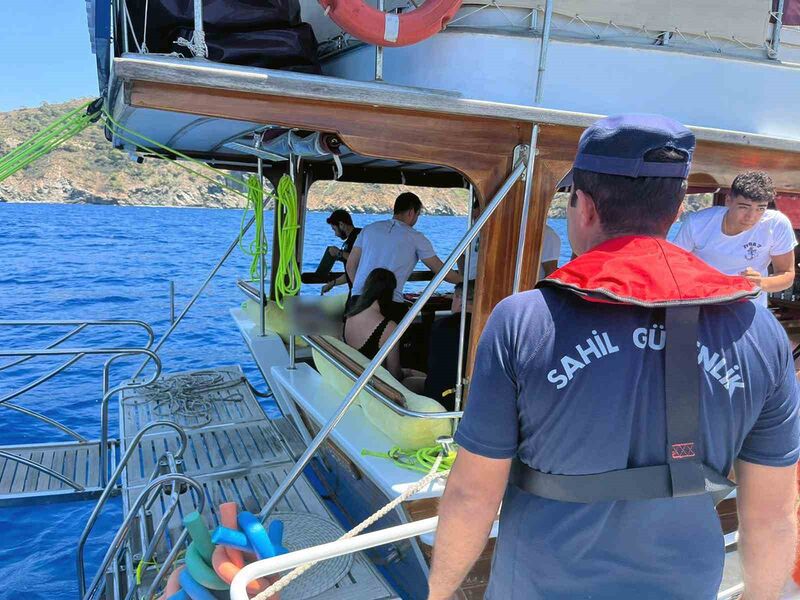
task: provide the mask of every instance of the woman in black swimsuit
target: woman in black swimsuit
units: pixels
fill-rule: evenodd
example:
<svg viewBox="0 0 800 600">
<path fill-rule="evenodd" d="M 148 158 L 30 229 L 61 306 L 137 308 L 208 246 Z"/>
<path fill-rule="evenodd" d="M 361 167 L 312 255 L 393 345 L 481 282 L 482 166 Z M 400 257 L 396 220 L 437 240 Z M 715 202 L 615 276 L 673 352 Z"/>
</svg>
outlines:
<svg viewBox="0 0 800 600">
<path fill-rule="evenodd" d="M 396 277 L 390 270 L 378 268 L 370 272 L 365 282 L 365 286 L 356 303 L 347 313 L 344 327 L 343 338 L 346 343 L 368 358 L 373 358 L 397 326 L 396 322 L 386 315 L 391 314 L 394 292 L 396 285 Z M 399 358 L 399 349 L 396 345 L 389 353 L 383 365 L 392 375 L 401 380 L 403 376 Z"/>
</svg>

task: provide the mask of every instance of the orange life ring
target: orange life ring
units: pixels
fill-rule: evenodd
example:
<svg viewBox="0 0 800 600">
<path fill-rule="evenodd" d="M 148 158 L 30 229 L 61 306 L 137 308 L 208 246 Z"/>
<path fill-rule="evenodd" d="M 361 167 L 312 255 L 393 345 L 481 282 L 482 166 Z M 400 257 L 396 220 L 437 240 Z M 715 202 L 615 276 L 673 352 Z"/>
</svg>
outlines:
<svg viewBox="0 0 800 600">
<path fill-rule="evenodd" d="M 318 0 L 328 16 L 344 30 L 360 40 L 374 45 L 393 47 L 415 44 L 430 37 L 443 30 L 447 23 L 451 21 L 462 4 L 462 0 L 428 0 L 420 7 L 406 13 L 399 14 L 382 12 L 360 0 Z"/>
</svg>

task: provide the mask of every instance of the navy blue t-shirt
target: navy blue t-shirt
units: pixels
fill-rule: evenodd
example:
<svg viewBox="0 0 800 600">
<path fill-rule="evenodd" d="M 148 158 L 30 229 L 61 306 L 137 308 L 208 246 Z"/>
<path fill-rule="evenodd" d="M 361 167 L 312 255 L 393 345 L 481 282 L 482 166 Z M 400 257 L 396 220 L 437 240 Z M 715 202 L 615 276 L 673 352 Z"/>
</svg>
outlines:
<svg viewBox="0 0 800 600">
<path fill-rule="evenodd" d="M 663 361 L 666 334 L 661 310 L 588 302 L 564 291 L 545 289 L 515 295 L 502 301 L 492 313 L 479 343 L 466 411 L 455 438 L 468 451 L 494 459 L 518 457 L 531 467 L 549 473 L 576 475 L 666 463 L 666 436 Z M 710 496 L 581 504 L 549 500 L 509 487 L 505 495 L 487 600 L 668 598 L 694 600 L 715 598 L 722 575 L 724 555 L 721 528 Z M 769 466 L 788 466 L 797 462 L 800 451 L 800 425 L 797 384 L 786 334 L 768 310 L 751 302 L 701 308 L 697 354 L 702 383 L 700 455 L 707 464 L 726 475 L 736 459 Z"/>
</svg>

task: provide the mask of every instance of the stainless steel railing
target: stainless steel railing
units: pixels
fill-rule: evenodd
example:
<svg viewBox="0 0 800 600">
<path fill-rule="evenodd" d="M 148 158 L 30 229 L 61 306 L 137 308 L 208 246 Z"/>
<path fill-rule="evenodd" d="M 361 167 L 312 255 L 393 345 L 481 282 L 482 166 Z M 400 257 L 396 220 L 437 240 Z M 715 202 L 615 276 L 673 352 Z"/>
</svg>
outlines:
<svg viewBox="0 0 800 600">
<path fill-rule="evenodd" d="M 53 342 L 45 346 L 44 350 L 53 350 L 79 333 L 91 327 L 130 327 L 141 328 L 147 335 L 147 343 L 142 347 L 149 350 L 154 340 L 154 333 L 149 324 L 139 320 L 127 320 L 37 320 L 6 320 L 0 321 L 0 327 L 54 327 L 71 326 L 73 329 Z M 11 392 L 0 397 L 0 407 L 7 408 L 31 416 L 56 428 L 80 442 L 87 442 L 86 438 L 64 425 L 39 413 L 9 402 L 42 385 L 84 358 L 86 354 L 74 354 L 66 361 L 51 371 Z M 0 366 L 0 372 L 24 363 L 42 354 L 38 353 L 23 355 L 17 359 Z"/>
<path fill-rule="evenodd" d="M 168 427 L 174 429 L 180 437 L 180 446 L 173 456 L 177 458 L 182 457 L 188 445 L 188 438 L 183 428 L 171 421 L 157 421 L 148 424 L 138 431 L 127 448 L 114 472 L 110 478 L 87 521 L 78 543 L 77 548 L 76 570 L 78 579 L 79 590 L 82 598 L 86 592 L 84 555 L 84 548 L 87 540 L 106 502 L 113 492 L 119 479 L 131 458 L 138 449 L 141 440 L 147 432 L 158 427 Z M 159 459 L 149 479 L 153 480 L 158 473 Z M 148 561 L 149 557 L 142 560 Z"/>
<path fill-rule="evenodd" d="M 104 364 L 103 371 L 103 396 L 101 402 L 101 439 L 98 458 L 100 466 L 101 485 L 105 486 L 108 479 L 108 402 L 113 395 L 124 390 L 144 387 L 154 382 L 161 375 L 161 360 L 153 351 L 143 348 L 66 348 L 57 347 L 44 349 L 28 349 L 0 350 L 0 357 L 29 356 L 66 356 L 89 355 L 112 355 Z M 145 355 L 156 364 L 150 377 L 145 380 L 125 383 L 109 389 L 109 370 L 112 363 L 123 356 L 132 356 L 136 355 Z"/>
<path fill-rule="evenodd" d="M 495 210 L 524 173 L 527 164 L 520 160 L 485 209 L 448 257 L 441 269 L 432 279 L 377 353 L 363 372 L 355 381 L 353 387 L 345 397 L 336 411 L 313 439 L 259 514 L 262 520 L 266 519 L 275 507 L 295 482 L 316 452 L 328 437 L 374 374 L 437 288 L 478 234 Z M 290 336 L 290 368 L 294 367 L 293 362 L 294 336 Z M 533 156 L 535 150 L 531 148 L 529 156 Z"/>
<path fill-rule="evenodd" d="M 90 600 L 104 588 L 103 577 L 112 562 L 116 560 L 123 548 L 123 544 L 128 535 L 134 518 L 142 507 L 158 498 L 160 492 L 165 485 L 171 484 L 170 501 L 177 504 L 180 492 L 178 484 L 185 484 L 194 489 L 197 497 L 197 511 L 202 513 L 206 499 L 202 486 L 196 481 L 190 477 L 179 473 L 171 473 L 152 480 L 136 499 L 114 537 L 99 568 L 87 589 L 82 595 L 82 600 Z M 119 576 L 119 571 L 115 562 L 114 571 L 115 581 Z M 167 511 L 161 519 L 166 521 L 172 513 Z M 165 528 L 159 524 L 156 529 L 163 532 Z M 185 531 L 178 541 L 186 540 Z M 116 590 L 113 597 L 117 597 Z"/>
</svg>

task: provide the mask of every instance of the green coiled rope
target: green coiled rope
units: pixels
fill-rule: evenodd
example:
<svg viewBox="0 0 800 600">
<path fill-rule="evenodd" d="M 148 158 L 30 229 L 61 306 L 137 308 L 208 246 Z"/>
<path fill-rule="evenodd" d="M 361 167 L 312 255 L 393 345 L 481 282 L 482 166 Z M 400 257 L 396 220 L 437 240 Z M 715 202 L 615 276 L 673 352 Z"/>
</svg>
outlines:
<svg viewBox="0 0 800 600">
<path fill-rule="evenodd" d="M 275 303 L 283 309 L 283 299 L 287 296 L 294 296 L 299 293 L 301 285 L 301 274 L 296 258 L 296 241 L 299 228 L 297 194 L 296 186 L 289 176 L 283 175 L 278 183 L 276 203 L 279 253 L 278 270 L 275 277 Z"/>
<path fill-rule="evenodd" d="M 387 453 L 381 453 L 372 451 L 362 448 L 361 455 L 390 459 L 398 466 L 407 469 L 426 473 L 430 472 L 433 467 L 436 463 L 436 460 L 443 450 L 441 446 L 426 447 L 418 449 L 402 449 L 398 446 L 394 446 Z M 449 452 L 451 453 L 443 457 L 438 467 L 439 472 L 446 471 L 451 469 L 456 458 L 457 452 Z"/>
<path fill-rule="evenodd" d="M 255 175 L 250 175 L 246 181 L 247 187 L 248 202 L 243 212 L 239 231 L 243 231 L 248 214 L 252 209 L 255 221 L 255 237 L 247 247 L 243 246 L 244 236 L 240 236 L 239 245 L 242 252 L 252 258 L 249 273 L 251 282 L 259 279 L 259 265 L 261 256 L 265 256 L 267 252 L 267 243 L 263 234 L 264 228 L 264 188 L 262 179 Z"/>
</svg>

